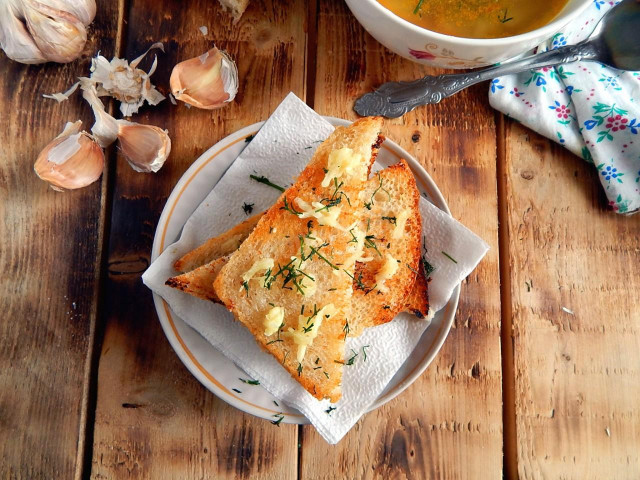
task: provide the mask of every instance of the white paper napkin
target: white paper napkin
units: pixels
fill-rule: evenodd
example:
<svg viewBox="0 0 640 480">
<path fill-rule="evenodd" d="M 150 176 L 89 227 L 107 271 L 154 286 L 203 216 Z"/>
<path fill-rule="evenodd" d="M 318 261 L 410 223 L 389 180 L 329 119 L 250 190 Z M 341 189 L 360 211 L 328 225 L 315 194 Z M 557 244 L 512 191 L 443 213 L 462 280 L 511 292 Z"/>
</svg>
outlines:
<svg viewBox="0 0 640 480">
<path fill-rule="evenodd" d="M 175 260 L 213 236 L 220 234 L 247 218 L 241 206 L 245 203 L 253 204 L 254 212 L 265 210 L 275 202 L 280 192 L 270 187 L 250 181 L 249 174 L 264 175 L 276 184 L 289 186 L 309 161 L 316 147 L 333 131 L 333 127 L 294 95 L 289 94 L 276 110 L 186 223 L 179 241 L 168 247 L 152 264 L 143 276 L 144 283 L 167 301 L 173 311 L 207 340 L 274 395 L 302 412 L 329 443 L 336 444 L 356 422 L 378 396 L 411 353 L 429 322 L 402 313 L 388 324 L 366 330 L 360 337 L 347 339 L 346 358 L 352 357 L 352 350 L 359 353 L 353 364 L 344 368 L 341 400 L 332 406 L 336 408 L 328 414 L 329 400 L 318 401 L 296 382 L 275 358 L 261 349 L 246 328 L 236 321 L 224 307 L 196 298 L 164 285 L 166 279 L 177 274 L 172 266 Z M 429 293 L 432 309 L 437 311 L 446 304 L 453 290 L 476 266 L 488 249 L 488 244 L 425 199 L 421 199 L 420 207 L 423 220 L 423 232 L 427 240 L 427 259 L 434 268 Z M 367 346 L 365 362 L 362 346 Z"/>
</svg>

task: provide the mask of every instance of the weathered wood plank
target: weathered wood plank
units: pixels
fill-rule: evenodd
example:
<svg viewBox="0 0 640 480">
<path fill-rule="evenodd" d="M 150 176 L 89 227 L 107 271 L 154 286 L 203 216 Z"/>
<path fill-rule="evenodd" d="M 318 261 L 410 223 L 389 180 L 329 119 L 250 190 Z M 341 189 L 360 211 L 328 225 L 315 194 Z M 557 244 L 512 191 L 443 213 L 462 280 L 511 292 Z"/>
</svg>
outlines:
<svg viewBox="0 0 640 480">
<path fill-rule="evenodd" d="M 137 120 L 168 128 L 173 142 L 172 154 L 160 173 L 146 175 L 133 172 L 122 158 L 118 158 L 109 249 L 109 275 L 106 287 L 106 326 L 99 369 L 92 477 L 97 478 L 259 478 L 280 479 L 295 478 L 297 473 L 297 427 L 290 425 L 273 426 L 269 422 L 244 414 L 221 401 L 199 384 L 182 365 L 164 337 L 153 307 L 150 291 L 141 284 L 140 275 L 148 264 L 155 225 L 169 193 L 186 168 L 211 145 L 241 127 L 266 118 L 290 90 L 305 97 L 305 4 L 303 0 L 273 1 L 253 1 L 240 22 L 234 25 L 215 1 L 190 1 L 187 9 L 178 1 L 170 2 L 160 9 L 151 1 L 132 2 L 129 17 L 127 56 L 132 59 L 154 41 L 164 41 L 167 54 L 159 56 L 159 66 L 153 81 L 166 93 L 171 67 L 178 61 L 201 54 L 214 43 L 237 59 L 241 89 L 233 104 L 217 111 L 206 111 L 171 105 L 168 100 L 155 108 L 145 108 Z M 197 27 L 206 25 L 210 32 L 204 38 Z"/>
<path fill-rule="evenodd" d="M 42 98 L 42 94 L 64 90 L 74 82 L 77 75 L 87 75 L 90 58 L 99 50 L 109 53 L 114 51 L 118 34 L 119 3 L 111 2 L 100 6 L 96 19 L 89 29 L 89 39 L 80 60 L 64 65 L 52 63 L 35 66 L 27 66 L 11 61 L 0 52 L 0 233 L 0 270 L 4 274 L 0 285 L 0 295 L 3 313 L 0 327 L 0 477 L 37 479 L 64 478 L 81 478 L 85 448 L 85 427 L 88 399 L 88 384 L 97 313 L 97 303 L 105 208 L 105 178 L 82 190 L 60 193 L 52 190 L 33 173 L 33 164 L 40 150 L 59 133 L 66 122 L 82 119 L 87 131 L 94 120 L 79 94 L 62 104 Z"/>
<path fill-rule="evenodd" d="M 485 239 L 493 247 L 487 257 L 463 285 L 461 301 L 454 328 L 437 358 L 424 374 L 402 395 L 385 406 L 365 416 L 336 447 L 328 446 L 311 427 L 303 427 L 300 478 L 311 479 L 354 478 L 477 478 L 480 471 L 483 478 L 500 478 L 502 469 L 502 439 L 499 282 L 497 240 L 496 151 L 494 115 L 488 105 L 485 88 L 481 86 L 462 93 L 436 106 L 420 109 L 399 120 L 386 121 L 384 133 L 415 155 L 439 185 L 455 216 Z M 426 68 L 397 57 L 380 45 L 362 29 L 340 0 L 319 2 L 317 70 L 314 107 L 319 113 L 353 119 L 355 115 L 351 109 L 354 99 L 385 81 L 416 78 L 429 72 Z"/>
<path fill-rule="evenodd" d="M 509 250 L 515 362 L 515 380 L 519 474 L 522 479 L 553 478 L 579 479 L 636 478 L 640 477 L 640 341 L 640 223 L 640 217 L 621 217 L 603 208 L 605 202 L 595 169 L 555 144 L 511 121 L 506 122 L 506 186 L 508 205 Z"/>
</svg>

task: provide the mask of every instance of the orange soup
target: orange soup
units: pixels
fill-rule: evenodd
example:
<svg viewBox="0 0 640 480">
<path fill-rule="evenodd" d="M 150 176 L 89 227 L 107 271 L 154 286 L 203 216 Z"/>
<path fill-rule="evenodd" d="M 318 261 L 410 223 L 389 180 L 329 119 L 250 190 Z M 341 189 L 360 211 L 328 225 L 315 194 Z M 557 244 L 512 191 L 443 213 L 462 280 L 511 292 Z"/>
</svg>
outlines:
<svg viewBox="0 0 640 480">
<path fill-rule="evenodd" d="M 474 38 L 499 38 L 521 34 L 538 28 L 550 22 L 563 8 L 569 0 L 377 0 L 384 6 L 399 16 L 420 27 L 440 33 L 459 37 Z"/>
</svg>

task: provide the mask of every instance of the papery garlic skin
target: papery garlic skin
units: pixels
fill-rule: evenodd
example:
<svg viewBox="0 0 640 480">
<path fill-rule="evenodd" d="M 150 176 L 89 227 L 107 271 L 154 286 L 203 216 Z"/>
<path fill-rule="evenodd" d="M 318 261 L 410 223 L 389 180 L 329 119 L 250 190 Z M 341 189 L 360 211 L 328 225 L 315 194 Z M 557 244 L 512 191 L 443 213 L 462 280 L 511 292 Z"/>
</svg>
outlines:
<svg viewBox="0 0 640 480">
<path fill-rule="evenodd" d="M 12 1 L 0 1 L 0 46 L 8 57 L 18 62 L 28 64 L 34 64 L 43 63 L 47 61 L 45 57 L 40 51 L 30 34 L 21 20 L 21 15 L 20 11 L 15 9 Z"/>
<path fill-rule="evenodd" d="M 0 46 L 10 58 L 18 62 L 31 64 L 52 61 L 60 63 L 67 63 L 76 59 L 82 52 L 87 39 L 86 26 L 93 20 L 96 10 L 95 0 L 0 0 Z"/>
<path fill-rule="evenodd" d="M 81 130 L 82 122 L 78 121 L 74 123 L 67 123 L 62 133 L 48 144 L 39 155 L 34 165 L 34 169 L 39 178 L 49 183 L 53 189 L 59 191 L 75 189 L 84 187 L 96 181 L 102 173 L 104 166 L 104 151 L 88 133 Z"/>
<path fill-rule="evenodd" d="M 70 13 L 80 20 L 85 25 L 89 25 L 94 20 L 96 13 L 96 4 L 95 0 L 46 0 L 46 3 L 53 8 Z"/>
<path fill-rule="evenodd" d="M 32 0 L 23 0 L 23 14 L 27 27 L 40 51 L 48 60 L 60 63 L 67 63 L 73 61 L 81 54 L 87 39 L 85 26 L 78 18 L 67 12 L 54 9 L 40 2 Z"/>
<path fill-rule="evenodd" d="M 171 142 L 167 131 L 155 126 L 147 125 L 143 125 L 123 120 L 118 120 L 119 129 L 118 138 L 120 145 L 120 149 L 132 168 L 139 172 L 157 172 L 164 164 L 171 151 Z"/>
<path fill-rule="evenodd" d="M 217 109 L 232 101 L 236 96 L 238 88 L 238 73 L 236 64 L 227 53 L 214 47 L 203 55 L 179 63 L 173 68 L 170 79 L 170 85 L 172 93 L 176 99 L 201 109 Z"/>
<path fill-rule="evenodd" d="M 139 107 L 146 101 L 151 105 L 156 105 L 166 98 L 160 93 L 150 81 L 150 76 L 154 73 L 157 66 L 157 56 L 154 61 L 148 73 L 136 67 L 139 63 L 150 50 L 157 48 L 164 51 L 163 43 L 154 43 L 148 50 L 130 63 L 126 60 L 115 57 L 110 61 L 100 55 L 92 59 L 91 72 L 90 77 L 81 79 L 86 83 L 94 84 L 98 96 L 111 96 L 121 102 L 120 107 L 123 116 L 129 116 L 138 112 Z"/>
</svg>

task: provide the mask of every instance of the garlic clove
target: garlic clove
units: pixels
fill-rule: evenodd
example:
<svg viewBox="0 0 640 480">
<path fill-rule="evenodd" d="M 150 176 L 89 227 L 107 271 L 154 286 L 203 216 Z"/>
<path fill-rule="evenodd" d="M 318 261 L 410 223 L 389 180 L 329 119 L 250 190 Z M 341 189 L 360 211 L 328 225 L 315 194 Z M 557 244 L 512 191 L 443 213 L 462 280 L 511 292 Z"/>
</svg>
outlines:
<svg viewBox="0 0 640 480">
<path fill-rule="evenodd" d="M 80 130 L 82 125 L 81 120 L 74 123 L 67 123 L 61 134 L 51 141 L 40 153 L 34 165 L 34 169 L 39 178 L 49 183 L 53 189 L 59 191 L 82 188 L 96 181 L 102 173 L 104 166 L 104 154 L 102 149 L 88 133 Z"/>
<path fill-rule="evenodd" d="M 121 151 L 133 169 L 139 172 L 157 172 L 163 165 L 169 155 L 171 148 L 171 142 L 167 131 L 155 126 L 138 124 L 124 120 L 118 120 L 119 131 L 118 136 Z"/>
<path fill-rule="evenodd" d="M 117 120 L 106 112 L 103 104 L 98 95 L 95 85 L 85 78 L 81 78 L 80 82 L 83 96 L 92 107 L 96 120 L 91 130 L 94 137 L 101 146 L 106 147 L 118 138 L 121 151 L 133 169 L 139 172 L 157 172 L 163 165 L 171 151 L 171 142 L 167 131 L 154 126 L 143 125 L 125 120 Z"/>
<path fill-rule="evenodd" d="M 60 63 L 67 63 L 76 59 L 82 51 L 87 39 L 85 26 L 80 20 L 70 13 L 52 8 L 35 0 L 22 0 L 22 11 L 27 27 L 31 33 L 34 41 L 46 59 Z"/>
<path fill-rule="evenodd" d="M 171 91 L 175 98 L 193 106 L 204 109 L 214 109 L 219 108 L 230 102 L 235 98 L 238 88 L 238 71 L 235 63 L 227 53 L 214 47 L 203 55 L 179 63 L 173 68 L 170 78 Z"/>
<path fill-rule="evenodd" d="M 105 148 L 117 139 L 119 127 L 116 119 L 107 113 L 102 102 L 98 96 L 95 85 L 89 82 L 87 78 L 81 77 L 80 82 L 83 97 L 90 105 L 93 111 L 95 118 L 95 122 L 91 129 L 92 134 L 101 147 Z"/>
</svg>

